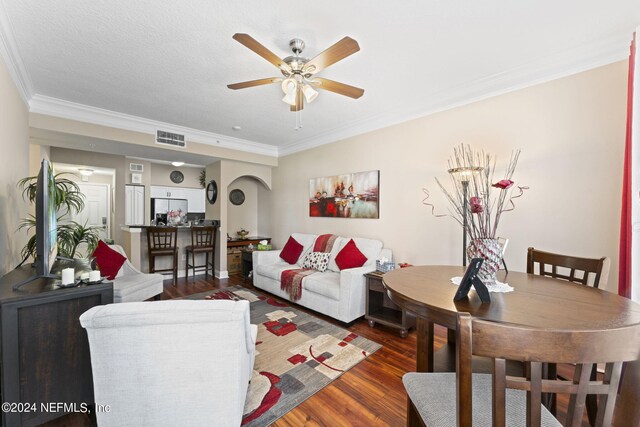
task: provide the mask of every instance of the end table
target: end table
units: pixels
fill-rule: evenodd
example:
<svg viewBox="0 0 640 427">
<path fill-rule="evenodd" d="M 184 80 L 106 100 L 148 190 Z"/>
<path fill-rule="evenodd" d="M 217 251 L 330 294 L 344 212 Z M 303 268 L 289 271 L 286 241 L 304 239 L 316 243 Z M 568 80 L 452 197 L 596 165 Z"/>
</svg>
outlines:
<svg viewBox="0 0 640 427">
<path fill-rule="evenodd" d="M 383 273 L 375 271 L 365 274 L 367 290 L 366 295 L 366 306 L 365 319 L 367 319 L 370 327 L 375 326 L 376 322 L 390 327 L 400 329 L 400 337 L 406 337 L 410 329 L 415 327 L 415 316 L 397 305 L 390 300 L 383 285 L 382 281 Z"/>
<path fill-rule="evenodd" d="M 242 274 L 244 278 L 249 278 L 251 273 L 253 269 L 252 257 L 255 249 L 241 249 L 241 266 Z"/>
</svg>

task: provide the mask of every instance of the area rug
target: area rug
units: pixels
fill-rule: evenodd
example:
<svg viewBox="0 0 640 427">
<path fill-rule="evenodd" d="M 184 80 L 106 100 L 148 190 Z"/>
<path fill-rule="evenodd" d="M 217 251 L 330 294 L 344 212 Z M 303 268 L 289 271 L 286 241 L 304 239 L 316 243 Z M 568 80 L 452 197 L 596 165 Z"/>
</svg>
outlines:
<svg viewBox="0 0 640 427">
<path fill-rule="evenodd" d="M 234 286 L 221 290 L 190 295 L 184 299 L 244 299 L 250 301 L 250 313 L 251 323 L 258 325 L 258 330 L 254 370 L 247 397 L 242 425 L 252 427 L 265 426 L 269 425 L 330 383 L 351 368 L 379 349 L 381 345 L 280 302 L 275 299 L 249 290 L 239 286 Z"/>
</svg>

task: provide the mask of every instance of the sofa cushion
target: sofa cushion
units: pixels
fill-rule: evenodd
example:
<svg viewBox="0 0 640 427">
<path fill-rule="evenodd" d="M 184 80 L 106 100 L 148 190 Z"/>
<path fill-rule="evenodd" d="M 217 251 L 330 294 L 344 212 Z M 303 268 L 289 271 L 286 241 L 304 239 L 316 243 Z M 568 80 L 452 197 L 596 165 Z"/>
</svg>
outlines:
<svg viewBox="0 0 640 427">
<path fill-rule="evenodd" d="M 329 269 L 337 272 L 341 271 L 335 262 L 335 258 L 338 254 L 350 240 L 353 240 L 358 248 L 367 259 L 364 266 L 375 265 L 375 260 L 378 259 L 383 246 L 382 242 L 379 240 L 355 237 L 353 238 L 341 238 L 340 243 L 336 242 L 337 248 L 334 245 L 334 249 L 330 258 Z"/>
<path fill-rule="evenodd" d="M 102 276 L 106 276 L 108 280 L 113 280 L 116 276 L 126 260 L 126 257 L 111 248 L 100 239 L 97 246 L 92 255 L 92 256 L 96 258 L 96 262 L 100 270 Z"/>
<path fill-rule="evenodd" d="M 326 271 L 322 273 L 315 273 L 304 278 L 302 282 L 303 288 L 303 296 L 305 291 L 316 293 L 335 300 L 339 300 L 340 294 L 340 273 Z"/>
<path fill-rule="evenodd" d="M 131 274 L 119 277 L 114 280 L 113 285 L 114 301 L 118 302 L 133 301 L 141 301 L 150 297 L 146 295 L 152 292 L 153 296 L 162 293 L 163 289 L 163 283 L 164 277 L 160 274 L 150 274 L 140 273 L 138 274 Z M 145 298 L 141 299 L 133 298 L 136 293 L 144 294 Z M 152 286 L 151 290 L 147 289 Z"/>
<path fill-rule="evenodd" d="M 328 267 L 329 257 L 330 253 L 320 252 L 310 252 L 304 257 L 304 261 L 302 267 L 305 268 L 310 268 L 316 270 L 320 272 L 324 272 Z"/>
<path fill-rule="evenodd" d="M 360 267 L 366 263 L 367 258 L 358 248 L 356 244 L 352 238 L 340 251 L 336 257 L 336 263 L 340 270 Z"/>
<path fill-rule="evenodd" d="M 295 264 L 298 260 L 303 251 L 304 247 L 297 240 L 290 236 L 287 242 L 283 248 L 280 254 L 280 258 L 290 264 Z"/>
<path fill-rule="evenodd" d="M 303 246 L 303 250 L 296 264 L 302 268 L 303 260 L 304 262 L 304 257 L 308 252 L 312 250 L 313 245 L 317 235 L 312 234 L 296 233 L 292 233 L 291 236 L 299 243 Z"/>
<path fill-rule="evenodd" d="M 270 278 L 279 282 L 281 278 L 282 271 L 287 270 L 294 268 L 293 266 L 279 259 L 278 261 L 272 264 L 258 264 L 253 266 L 256 274 Z"/>
</svg>

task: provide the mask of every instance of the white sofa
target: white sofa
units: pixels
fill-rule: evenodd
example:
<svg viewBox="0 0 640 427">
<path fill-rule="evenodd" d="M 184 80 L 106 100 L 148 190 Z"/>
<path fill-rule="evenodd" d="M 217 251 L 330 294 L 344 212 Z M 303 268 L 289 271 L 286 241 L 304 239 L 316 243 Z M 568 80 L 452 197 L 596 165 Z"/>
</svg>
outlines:
<svg viewBox="0 0 640 427">
<path fill-rule="evenodd" d="M 324 272 L 316 272 L 305 277 L 302 281 L 302 291 L 301 298 L 294 302 L 298 304 L 347 323 L 365 315 L 366 288 L 364 274 L 375 270 L 376 260 L 382 258 L 392 259 L 392 253 L 390 249 L 384 249 L 381 241 L 372 239 L 360 238 L 352 238 L 359 250 L 367 257 L 367 261 L 362 267 L 340 270 L 335 263 L 335 257 L 339 252 L 349 241 L 352 237 L 339 237 L 335 242 L 329 258 L 329 268 Z M 303 246 L 303 251 L 296 264 L 291 265 L 280 258 L 280 250 L 268 251 L 253 251 L 253 282 L 256 287 L 267 291 L 279 297 L 290 300 L 288 293 L 280 289 L 282 271 L 301 268 L 306 253 L 312 250 L 317 235 L 294 233 L 293 238 Z"/>
<path fill-rule="evenodd" d="M 96 405 L 109 405 L 109 411 L 96 411 L 98 425 L 104 427 L 115 426 L 240 426 L 254 362 L 257 327 L 250 324 L 249 302 L 221 300 L 209 301 L 170 300 L 151 303 L 140 302 L 97 306 L 80 315 L 80 323 L 88 332 Z"/>
<path fill-rule="evenodd" d="M 113 281 L 114 297 L 114 303 L 129 302 L 140 302 L 159 295 L 163 292 L 163 283 L 164 277 L 160 274 L 150 274 L 144 273 L 135 268 L 127 258 Z M 122 247 L 118 245 L 109 245 L 110 248 L 127 257 L 126 253 Z"/>
</svg>

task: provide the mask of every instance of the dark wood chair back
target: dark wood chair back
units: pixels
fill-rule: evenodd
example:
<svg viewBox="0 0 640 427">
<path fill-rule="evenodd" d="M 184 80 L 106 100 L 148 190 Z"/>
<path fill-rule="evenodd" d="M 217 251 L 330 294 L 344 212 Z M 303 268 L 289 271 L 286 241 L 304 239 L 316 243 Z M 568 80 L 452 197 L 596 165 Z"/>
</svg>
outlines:
<svg viewBox="0 0 640 427">
<path fill-rule="evenodd" d="M 493 426 L 505 426 L 506 388 L 523 390 L 527 391 L 527 425 L 540 426 L 542 393 L 562 393 L 571 395 L 565 426 L 580 426 L 584 415 L 585 399 L 588 394 L 599 394 L 599 399 L 596 426 L 611 426 L 623 362 L 637 360 L 640 356 L 640 324 L 629 327 L 600 331 L 571 332 L 560 330 L 532 329 L 515 325 L 474 319 L 467 313 L 460 313 L 458 317 L 457 365 L 458 425 L 471 427 L 472 413 L 472 381 L 471 364 L 472 354 L 491 358 L 493 362 Z M 572 380 L 543 380 L 543 363 L 576 363 L 575 375 Z M 524 361 L 528 368 L 526 377 L 506 376 L 506 360 Z M 604 379 L 600 381 L 590 381 L 590 374 L 595 363 L 605 363 Z"/>
<path fill-rule="evenodd" d="M 217 230 L 217 226 L 191 226 L 191 240 L 193 248 L 210 248 L 214 247 L 215 241 L 215 235 Z"/>
<path fill-rule="evenodd" d="M 601 284 L 605 285 L 608 278 L 610 259 L 606 257 L 597 259 L 593 258 L 584 258 L 558 254 L 537 250 L 530 246 L 527 255 L 527 273 L 552 277 L 586 285 L 591 285 L 596 288 Z M 562 271 L 568 271 L 568 273 L 563 273 Z M 536 263 L 538 268 L 536 273 Z"/>
<path fill-rule="evenodd" d="M 161 251 L 162 252 L 177 250 L 177 227 L 147 227 L 147 240 L 149 253 Z"/>
</svg>

